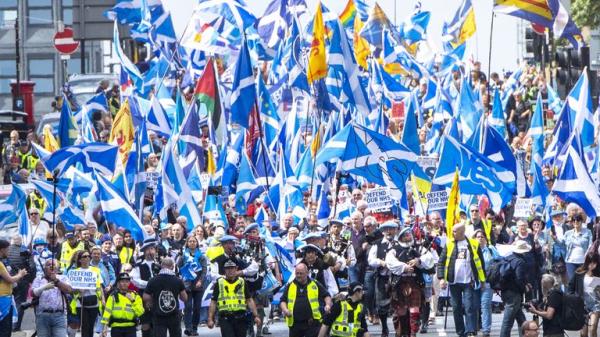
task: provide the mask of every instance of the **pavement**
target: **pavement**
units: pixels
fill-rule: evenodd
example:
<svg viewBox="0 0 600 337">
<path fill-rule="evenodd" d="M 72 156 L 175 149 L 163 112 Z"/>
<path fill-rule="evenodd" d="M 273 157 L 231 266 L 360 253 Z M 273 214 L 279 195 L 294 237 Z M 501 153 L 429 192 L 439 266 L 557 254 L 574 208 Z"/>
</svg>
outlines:
<svg viewBox="0 0 600 337">
<path fill-rule="evenodd" d="M 436 317 L 434 324 L 430 325 L 428 333 L 424 334 L 419 333 L 418 336 L 430 337 L 437 336 L 456 336 L 451 310 L 449 310 L 446 329 L 444 329 L 444 317 Z M 35 327 L 35 318 L 32 310 L 28 309 L 25 314 L 22 326 L 23 331 L 13 333 L 12 337 L 29 337 L 33 334 Z M 269 326 L 270 334 L 264 337 L 287 337 L 289 330 L 284 321 L 278 321 L 273 323 Z M 491 336 L 499 336 L 502 314 L 494 314 L 492 318 L 492 327 Z M 203 337 L 221 337 L 220 329 L 216 328 L 212 329 L 205 328 L 199 328 L 199 335 Z M 381 336 L 381 325 L 369 325 L 369 331 L 372 336 Z M 518 331 L 515 323 L 512 331 L 511 336 L 518 336 Z M 393 329 L 391 319 L 389 319 L 388 326 Z M 568 336 L 575 336 L 579 333 L 572 332 Z M 527 318 L 531 320 L 531 314 L 526 313 Z M 142 335 L 138 330 L 138 336 Z M 392 332 L 389 336 L 394 336 Z"/>
</svg>

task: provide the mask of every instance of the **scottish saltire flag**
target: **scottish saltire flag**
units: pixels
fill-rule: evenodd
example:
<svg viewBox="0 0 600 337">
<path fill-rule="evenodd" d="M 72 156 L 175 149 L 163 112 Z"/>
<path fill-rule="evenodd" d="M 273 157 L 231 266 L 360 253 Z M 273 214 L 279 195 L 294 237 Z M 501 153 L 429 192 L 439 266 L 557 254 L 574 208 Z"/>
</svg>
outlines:
<svg viewBox="0 0 600 337">
<path fill-rule="evenodd" d="M 569 105 L 565 103 L 554 127 L 552 139 L 550 143 L 547 147 L 543 159 L 543 165 L 550 165 L 555 163 L 555 160 L 559 153 L 567 143 L 572 131 L 572 127 L 569 109 Z"/>
<path fill-rule="evenodd" d="M 177 39 L 170 13 L 163 8 L 165 7 L 161 5 L 151 9 L 151 25 L 149 29 L 149 39 L 152 44 L 160 50 L 163 55 L 170 57 L 172 57 L 171 53 L 174 50 Z"/>
<path fill-rule="evenodd" d="M 113 45 L 114 51 L 118 60 L 121 65 L 121 69 L 126 71 L 129 77 L 134 84 L 136 88 L 141 88 L 143 83 L 143 78 L 139 70 L 124 53 L 120 44 L 120 40 L 117 21 L 115 21 L 114 26 L 114 32 Z"/>
<path fill-rule="evenodd" d="M 96 110 L 104 112 L 109 112 L 108 102 L 105 93 L 101 92 L 91 97 L 88 101 L 81 105 L 80 109 L 74 112 L 73 111 L 73 116 L 78 125 L 81 125 L 83 129 L 83 122 L 85 116 L 89 120 L 91 119 L 89 115 Z"/>
<path fill-rule="evenodd" d="M 247 154 L 242 150 L 239 169 L 239 174 L 237 180 L 236 187 L 237 187 L 235 195 L 236 203 L 236 208 L 240 213 L 245 214 L 247 206 L 250 201 L 250 197 L 251 193 L 255 190 L 257 186 L 249 160 L 246 155 Z"/>
<path fill-rule="evenodd" d="M 372 59 L 370 70 L 371 73 L 368 91 L 369 90 L 373 91 L 372 98 L 375 102 L 379 102 L 382 100 L 386 101 L 388 98 L 397 102 L 401 101 L 410 95 L 410 90 L 386 72 L 380 64 L 374 59 Z M 391 106 L 390 102 L 389 106 Z"/>
<path fill-rule="evenodd" d="M 342 104 L 348 104 L 355 107 L 361 114 L 372 110 L 368 99 L 366 89 L 361 85 L 359 77 L 360 71 L 354 57 L 352 49 L 346 33 L 339 20 L 335 20 L 332 24 L 332 35 L 329 44 L 329 65 L 328 74 L 326 81 L 329 92 Z"/>
<path fill-rule="evenodd" d="M 104 216 L 109 223 L 113 223 L 118 226 L 127 229 L 132 232 L 132 237 L 137 241 L 144 241 L 144 231 L 140 219 L 130 205 L 127 199 L 122 195 L 118 191 L 112 183 L 101 175 L 96 175 L 98 190 L 98 194 L 100 203 Z"/>
<path fill-rule="evenodd" d="M 569 143 L 566 152 L 566 157 L 555 181 L 551 192 L 556 195 L 562 200 L 566 202 L 572 202 L 580 206 L 585 212 L 588 217 L 594 218 L 600 214 L 600 198 L 596 186 L 590 176 L 583 160 L 577 150 Z"/>
<path fill-rule="evenodd" d="M 474 9 L 470 0 L 463 0 L 461 5 L 455 14 L 453 19 L 448 23 L 444 23 L 442 40 L 448 43 L 454 48 L 466 42 L 476 31 L 475 14 Z"/>
<path fill-rule="evenodd" d="M 528 137 L 531 137 L 532 141 L 531 166 L 532 170 L 535 164 L 541 168 L 544 154 L 544 137 L 543 114 L 543 104 L 541 94 L 539 91 L 534 112 L 533 116 L 531 120 L 531 125 L 528 131 Z"/>
<path fill-rule="evenodd" d="M 507 108 L 508 101 L 515 91 L 519 89 L 520 81 L 523 71 L 522 69 L 518 69 L 510 75 L 508 79 L 504 82 L 504 90 L 502 93 L 501 98 L 503 110 Z"/>
<path fill-rule="evenodd" d="M 206 160 L 205 150 L 202 146 L 201 131 L 199 127 L 200 123 L 200 118 L 196 104 L 192 103 L 181 126 L 179 134 L 178 140 L 184 144 L 183 149 L 179 149 L 180 156 L 179 158 L 181 167 L 186 178 L 189 178 L 191 170 L 195 167 L 199 168 L 201 172 L 205 169 L 205 158 Z"/>
<path fill-rule="evenodd" d="M 594 122 L 592 100 L 590 93 L 590 86 L 587 74 L 587 71 L 584 70 L 577 82 L 569 94 L 566 100 L 566 104 L 569 108 L 569 115 L 570 117 L 572 130 L 578 130 L 580 133 L 581 143 L 585 149 L 594 143 Z"/>
<path fill-rule="evenodd" d="M 405 100 L 405 119 L 401 141 L 407 147 L 416 155 L 421 155 L 421 151 L 420 142 L 418 137 L 417 122 L 417 118 L 416 114 L 417 104 L 415 99 L 412 99 L 412 95 Z"/>
<path fill-rule="evenodd" d="M 506 125 L 504 111 L 498 88 L 494 92 L 493 104 L 491 113 L 488 117 L 488 121 L 489 125 L 495 129 L 499 134 L 504 135 L 506 134 Z"/>
<path fill-rule="evenodd" d="M 202 223 L 199 211 L 194 200 L 189 186 L 177 159 L 176 154 L 173 150 L 174 143 L 169 141 L 166 146 L 161 160 L 163 167 L 161 176 L 162 180 L 162 190 L 163 208 L 160 212 L 162 217 L 166 217 L 167 207 L 175 206 L 179 214 L 186 217 L 188 221 L 188 231 L 192 230 L 195 224 Z"/>
<path fill-rule="evenodd" d="M 532 202 L 536 205 L 542 206 L 544 209 L 546 205 L 546 199 L 549 194 L 549 192 L 545 182 L 541 171 L 541 167 L 534 163 L 531 168 L 533 174 L 533 178 L 531 186 L 531 194 Z"/>
<path fill-rule="evenodd" d="M 483 108 L 480 101 L 475 96 L 470 86 L 464 77 L 463 78 L 460 95 L 457 101 L 455 111 L 457 111 L 459 120 L 461 124 L 462 134 L 465 141 L 470 138 L 478 124 L 479 121 L 483 113 Z"/>
<path fill-rule="evenodd" d="M 431 15 L 431 13 L 427 11 L 421 11 L 419 5 L 415 12 L 411 17 L 409 21 L 402 27 L 402 39 L 409 45 L 424 40 L 429 23 Z"/>
<path fill-rule="evenodd" d="M 414 77 L 419 78 L 424 76 L 428 73 L 426 69 L 400 44 L 394 41 L 388 30 L 384 30 L 382 39 L 383 41 L 383 59 L 385 64 L 399 63 L 405 71 L 409 72 Z"/>
<path fill-rule="evenodd" d="M 249 128 L 249 118 L 251 111 L 255 108 L 256 96 L 256 90 L 253 71 L 252 64 L 248 50 L 247 43 L 243 40 L 240 54 L 236 63 L 231 96 L 231 122 L 236 123 L 245 128 Z"/>
<path fill-rule="evenodd" d="M 237 137 L 232 133 L 231 142 L 225 149 L 226 155 L 221 157 L 224 161 L 222 167 L 219 168 L 221 178 L 220 182 L 222 186 L 230 186 L 236 181 L 237 177 L 237 168 L 239 163 L 243 145 L 243 136 L 237 133 Z"/>
<path fill-rule="evenodd" d="M 199 4 L 195 9 L 195 11 L 209 17 L 222 17 L 242 31 L 253 26 L 257 20 L 255 16 L 250 11 L 242 2 L 234 0 L 207 0 L 199 3 Z"/>
<path fill-rule="evenodd" d="M 466 42 L 457 46 L 451 50 L 442 55 L 442 58 L 440 62 L 439 70 L 438 75 L 445 76 L 449 74 L 454 70 L 456 70 L 459 66 L 463 64 L 463 60 L 466 48 Z"/>
<path fill-rule="evenodd" d="M 304 0 L 273 0 L 267 7 L 262 17 L 258 19 L 256 27 L 258 34 L 265 43 L 267 47 L 272 49 L 277 50 L 282 40 L 284 39 L 287 28 L 291 23 L 293 16 L 301 17 L 299 16 L 308 10 Z"/>
<path fill-rule="evenodd" d="M 349 173 L 364 177 L 369 182 L 389 187 L 393 197 L 398 201 L 404 190 L 405 181 L 409 178 L 410 171 L 416 160 L 416 155 L 404 145 L 397 143 L 388 137 L 356 124 L 348 124 L 334 136 L 321 148 L 315 160 L 315 167 L 327 162 L 340 160 L 341 164 L 341 169 Z"/>
<path fill-rule="evenodd" d="M 68 99 L 63 94 L 62 104 L 59 122 L 58 129 L 58 140 L 61 147 L 62 148 L 69 146 L 74 145 L 76 141 L 78 136 L 78 132 L 75 121 L 70 108 Z"/>
<path fill-rule="evenodd" d="M 27 195 L 18 185 L 13 183 L 11 193 L 6 200 L 0 202 L 0 229 L 4 228 L 7 225 L 20 222 L 21 216 L 19 212 L 20 208 L 26 207 L 26 203 Z"/>
<path fill-rule="evenodd" d="M 82 172 L 91 172 L 96 171 L 107 176 L 111 176 L 114 172 L 116 163 L 116 159 L 118 151 L 118 147 L 104 143 L 90 143 L 71 146 L 61 149 L 51 154 L 39 157 L 47 171 L 53 172 L 58 169 L 58 175 L 62 175 L 70 166 L 80 165 Z"/>
<path fill-rule="evenodd" d="M 546 87 L 548 108 L 552 110 L 555 114 L 559 114 L 562 108 L 563 103 L 558 94 L 550 84 L 547 84 Z"/>
<path fill-rule="evenodd" d="M 368 18 L 359 34 L 359 36 L 365 39 L 371 45 L 381 49 L 383 48 L 382 34 L 384 29 L 390 30 L 392 29 L 392 25 L 390 21 L 384 12 L 376 2 Z"/>
<path fill-rule="evenodd" d="M 172 133 L 172 129 L 170 121 L 166 111 L 162 104 L 160 99 L 156 95 L 151 98 L 150 103 L 150 108 L 148 111 L 146 118 L 147 129 L 154 131 L 159 134 L 165 137 L 169 137 Z"/>
<path fill-rule="evenodd" d="M 119 22 L 121 24 L 135 24 L 141 22 L 143 13 L 142 10 L 143 2 L 145 1 L 146 6 L 152 7 L 156 6 L 161 5 L 161 0 L 122 0 L 117 0 L 115 5 L 111 9 L 104 12 L 104 15 L 110 20 Z"/>
<path fill-rule="evenodd" d="M 270 151 L 274 150 L 277 144 L 277 137 L 280 125 L 280 121 L 276 106 L 273 102 L 266 86 L 261 76 L 258 76 L 258 97 L 259 107 L 263 129 L 263 134 L 266 144 L 265 144 Z"/>
<path fill-rule="evenodd" d="M 483 194 L 487 195 L 494 210 L 498 211 L 511 200 L 516 187 L 514 173 L 500 166 L 470 147 L 462 144 L 454 138 L 444 135 L 442 141 L 442 149 L 438 168 L 433 183 L 450 187 L 456 169 L 460 169 L 460 188 L 461 194 L 465 194 L 478 195 Z"/>
<path fill-rule="evenodd" d="M 313 179 L 313 163 L 314 159 L 311 153 L 310 149 L 306 149 L 300 158 L 294 171 L 297 184 L 299 188 L 303 191 L 307 191 Z"/>
</svg>

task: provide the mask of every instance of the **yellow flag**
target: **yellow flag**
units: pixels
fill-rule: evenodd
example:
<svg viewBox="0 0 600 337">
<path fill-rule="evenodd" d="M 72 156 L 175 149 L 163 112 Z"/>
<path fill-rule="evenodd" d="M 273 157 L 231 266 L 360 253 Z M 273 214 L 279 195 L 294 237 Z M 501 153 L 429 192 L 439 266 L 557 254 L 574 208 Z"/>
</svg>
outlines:
<svg viewBox="0 0 600 337">
<path fill-rule="evenodd" d="M 215 174 L 216 170 L 216 165 L 213 152 L 212 149 L 209 148 L 207 152 L 207 165 L 206 170 L 209 175 L 212 176 Z"/>
<path fill-rule="evenodd" d="M 370 54 L 370 48 L 368 43 L 365 39 L 360 36 L 360 32 L 364 25 L 359 16 L 357 15 L 354 20 L 354 37 L 353 42 L 355 57 L 359 65 L 364 69 L 368 69 L 367 63 L 367 59 Z"/>
<path fill-rule="evenodd" d="M 413 197 L 415 201 L 415 208 L 418 212 L 417 214 L 425 215 L 427 211 L 428 207 L 428 200 L 427 195 L 431 190 L 432 182 L 424 179 L 413 174 L 411 174 L 411 178 L 413 194 Z"/>
<path fill-rule="evenodd" d="M 44 144 L 44 149 L 52 153 L 60 148 L 56 139 L 53 135 L 51 131 L 52 126 L 48 124 L 44 126 L 43 131 Z"/>
<path fill-rule="evenodd" d="M 319 2 L 313 23 L 313 39 L 311 45 L 309 59 L 308 75 L 307 76 L 309 84 L 326 77 L 328 69 L 326 59 L 325 43 L 324 39 L 325 35 L 325 31 L 322 14 L 321 4 Z"/>
<path fill-rule="evenodd" d="M 310 148 L 311 148 L 311 153 L 313 158 L 315 158 L 316 155 L 321 146 L 320 128 L 319 128 L 313 137 Z"/>
<path fill-rule="evenodd" d="M 116 114 L 113 123 L 110 135 L 109 142 L 118 145 L 120 157 L 123 165 L 126 165 L 127 159 L 133 143 L 134 137 L 134 130 L 130 108 L 128 100 L 125 100 Z"/>
<path fill-rule="evenodd" d="M 459 173 L 458 169 L 456 169 L 451 188 L 450 194 L 448 197 L 448 204 L 446 214 L 446 224 L 447 238 L 452 240 L 453 236 L 453 227 L 454 225 L 460 217 L 460 203 L 459 180 Z"/>
</svg>

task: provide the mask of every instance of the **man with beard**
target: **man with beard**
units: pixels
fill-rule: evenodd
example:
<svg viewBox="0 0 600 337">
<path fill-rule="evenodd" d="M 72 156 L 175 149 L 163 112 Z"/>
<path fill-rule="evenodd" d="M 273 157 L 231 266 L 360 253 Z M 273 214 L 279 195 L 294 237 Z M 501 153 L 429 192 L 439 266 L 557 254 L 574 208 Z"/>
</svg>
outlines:
<svg viewBox="0 0 600 337">
<path fill-rule="evenodd" d="M 421 301 L 423 294 L 424 282 L 422 269 L 428 269 L 433 267 L 434 263 L 432 256 L 425 251 L 421 252 L 414 244 L 414 240 L 411 227 L 406 227 L 400 233 L 399 238 L 399 242 L 392 247 L 386 254 L 385 263 L 392 274 L 391 285 L 392 290 L 391 297 L 391 305 L 393 309 L 393 320 L 397 336 L 415 336 L 419 330 L 419 325 Z"/>
<path fill-rule="evenodd" d="M 330 223 L 330 235 L 329 240 L 327 243 L 327 250 L 343 260 L 345 266 L 339 265 L 337 264 L 332 267 L 335 277 L 338 282 L 338 287 L 341 289 L 346 289 L 350 282 L 349 277 L 349 268 L 354 266 L 356 263 L 356 258 L 354 248 L 349 239 L 342 236 L 343 223 L 338 220 L 332 220 Z"/>
<path fill-rule="evenodd" d="M 143 255 L 143 260 L 138 262 L 133 270 L 132 269 L 131 277 L 133 284 L 139 289 L 140 295 L 142 295 L 147 286 L 149 281 L 157 275 L 160 271 L 160 266 L 156 260 L 156 241 L 153 239 L 146 239 L 141 248 Z M 140 318 L 142 337 L 150 337 L 152 333 L 151 327 L 152 319 L 150 311 L 146 311 Z"/>
</svg>

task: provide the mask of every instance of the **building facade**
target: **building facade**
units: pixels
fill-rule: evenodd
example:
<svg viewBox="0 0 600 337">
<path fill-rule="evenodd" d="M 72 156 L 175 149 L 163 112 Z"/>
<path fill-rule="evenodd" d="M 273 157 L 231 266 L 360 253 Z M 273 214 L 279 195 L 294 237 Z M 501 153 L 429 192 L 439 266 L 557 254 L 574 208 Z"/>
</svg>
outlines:
<svg viewBox="0 0 600 337">
<path fill-rule="evenodd" d="M 55 96 L 60 94 L 64 82 L 69 74 L 102 72 L 103 66 L 102 41 L 86 41 L 84 61 L 82 65 L 80 52 L 71 55 L 69 59 L 63 61 L 53 46 L 53 37 L 61 21 L 66 26 L 70 26 L 73 19 L 73 0 L 0 0 L 0 110 L 7 109 L 12 109 L 12 99 L 10 82 L 15 80 L 17 72 L 15 30 L 15 21 L 18 21 L 21 61 L 19 67 L 21 80 L 27 80 L 36 82 L 34 89 L 35 94 L 34 115 L 37 121 L 45 113 L 51 112 L 51 104 Z"/>
</svg>

